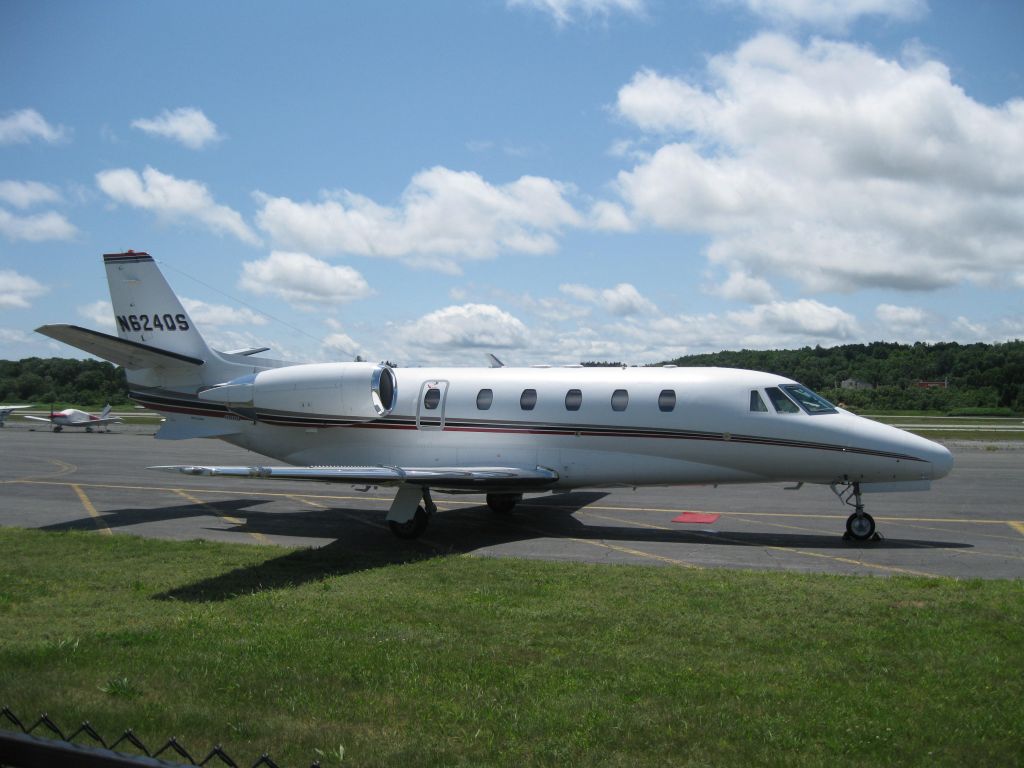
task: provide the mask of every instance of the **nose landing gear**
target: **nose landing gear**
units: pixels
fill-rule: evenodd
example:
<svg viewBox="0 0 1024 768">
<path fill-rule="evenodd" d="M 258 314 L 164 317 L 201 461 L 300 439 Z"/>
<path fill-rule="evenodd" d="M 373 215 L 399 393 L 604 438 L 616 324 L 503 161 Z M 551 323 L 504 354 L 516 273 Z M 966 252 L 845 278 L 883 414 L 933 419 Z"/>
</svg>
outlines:
<svg viewBox="0 0 1024 768">
<path fill-rule="evenodd" d="M 844 539 L 860 542 L 881 540 L 881 536 L 877 533 L 874 518 L 864 511 L 860 486 L 858 482 L 841 484 L 833 483 L 829 486 L 835 495 L 845 504 L 854 508 L 854 512 L 847 518 Z"/>
</svg>

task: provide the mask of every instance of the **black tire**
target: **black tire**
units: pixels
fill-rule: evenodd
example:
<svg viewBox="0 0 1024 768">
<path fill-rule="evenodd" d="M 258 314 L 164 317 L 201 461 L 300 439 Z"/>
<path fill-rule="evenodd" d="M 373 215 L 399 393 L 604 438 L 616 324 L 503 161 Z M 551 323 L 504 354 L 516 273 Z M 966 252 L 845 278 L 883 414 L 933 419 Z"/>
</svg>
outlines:
<svg viewBox="0 0 1024 768">
<path fill-rule="evenodd" d="M 522 494 L 510 493 L 494 493 L 492 494 L 487 494 L 486 499 L 487 506 L 494 512 L 500 514 L 510 514 L 522 497 Z"/>
<path fill-rule="evenodd" d="M 58 425 L 54 427 L 53 431 L 58 433 L 62 431 L 62 426 Z"/>
<path fill-rule="evenodd" d="M 422 506 L 419 506 L 411 519 L 403 523 L 392 521 L 388 521 L 392 533 L 399 538 L 409 540 L 418 538 L 425 530 L 427 526 L 429 518 Z"/>
<path fill-rule="evenodd" d="M 872 538 L 875 533 L 875 522 L 869 514 L 863 512 L 859 513 L 855 512 L 848 517 L 846 525 L 846 531 L 849 537 L 856 541 L 866 541 Z"/>
</svg>

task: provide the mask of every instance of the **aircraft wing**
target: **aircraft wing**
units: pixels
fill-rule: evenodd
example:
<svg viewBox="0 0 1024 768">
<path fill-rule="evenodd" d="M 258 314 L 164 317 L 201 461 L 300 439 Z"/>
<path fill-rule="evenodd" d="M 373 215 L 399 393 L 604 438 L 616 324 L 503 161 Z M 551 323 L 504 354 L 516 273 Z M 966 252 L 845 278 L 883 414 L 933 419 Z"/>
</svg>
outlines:
<svg viewBox="0 0 1024 768">
<path fill-rule="evenodd" d="M 26 415 L 22 415 L 22 418 L 32 420 L 45 422 L 50 423 L 51 419 L 48 417 L 42 417 L 30 415 L 24 414 Z"/>
<path fill-rule="evenodd" d="M 124 423 L 122 418 L 118 417 L 107 417 L 74 423 L 70 426 L 105 426 L 111 424 Z"/>
<path fill-rule="evenodd" d="M 203 360 L 191 357 L 74 325 L 60 324 L 39 326 L 36 332 L 70 345 L 130 370 L 165 366 L 169 364 L 179 365 L 183 362 L 198 366 L 203 364 Z"/>
<path fill-rule="evenodd" d="M 31 405 L 0 405 L 0 411 L 9 412 L 16 410 L 24 409 L 34 407 Z"/>
<path fill-rule="evenodd" d="M 155 466 L 148 468 L 199 476 L 317 481 L 350 484 L 387 485 L 424 485 L 443 490 L 481 491 L 493 489 L 522 489 L 548 486 L 558 480 L 558 474 L 553 470 L 541 467 L 407 467 L 385 466 L 321 467 L 260 466 Z"/>
</svg>

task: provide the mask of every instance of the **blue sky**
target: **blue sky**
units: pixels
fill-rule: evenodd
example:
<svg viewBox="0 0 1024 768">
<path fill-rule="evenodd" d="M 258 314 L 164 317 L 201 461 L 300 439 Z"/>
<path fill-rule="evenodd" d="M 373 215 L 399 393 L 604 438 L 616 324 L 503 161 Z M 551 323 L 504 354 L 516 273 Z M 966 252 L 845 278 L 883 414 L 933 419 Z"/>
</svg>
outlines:
<svg viewBox="0 0 1024 768">
<path fill-rule="evenodd" d="M 479 0 L 475 2 L 153 2 L 34 2 L 0 4 L 0 358 L 76 354 L 31 331 L 42 323 L 69 322 L 113 332 L 101 254 L 131 249 L 151 252 L 209 340 L 223 350 L 264 344 L 288 360 L 389 359 L 404 364 L 482 364 L 488 351 L 515 365 L 601 359 L 647 364 L 690 352 L 889 340 L 997 341 L 1024 337 L 1024 20 L 1022 3 L 907 0 Z"/>
</svg>

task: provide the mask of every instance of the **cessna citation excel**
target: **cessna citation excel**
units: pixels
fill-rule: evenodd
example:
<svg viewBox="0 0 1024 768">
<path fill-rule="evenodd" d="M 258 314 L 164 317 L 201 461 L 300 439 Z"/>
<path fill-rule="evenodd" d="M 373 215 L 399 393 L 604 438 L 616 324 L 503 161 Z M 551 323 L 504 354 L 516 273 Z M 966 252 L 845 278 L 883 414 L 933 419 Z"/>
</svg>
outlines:
<svg viewBox="0 0 1024 768">
<path fill-rule="evenodd" d="M 217 438 L 283 462 L 288 466 L 169 466 L 156 469 L 206 476 L 298 480 L 397 487 L 387 519 L 394 534 L 407 539 L 421 534 L 435 508 L 430 491 L 486 494 L 487 504 L 496 511 L 510 511 L 525 492 L 562 491 L 586 487 L 787 482 L 827 484 L 853 511 L 846 523 L 847 537 L 861 541 L 875 537 L 875 521 L 864 511 L 862 492 L 924 489 L 950 471 L 953 461 L 948 449 L 921 437 L 852 415 L 789 378 L 754 371 L 713 368 L 584 368 L 580 367 L 400 368 L 364 362 L 288 364 L 255 356 L 263 349 L 222 352 L 210 349 L 148 253 L 130 252 L 104 255 L 118 336 L 70 325 L 45 325 L 37 331 L 126 368 L 132 399 L 166 417 L 157 439 Z"/>
</svg>

